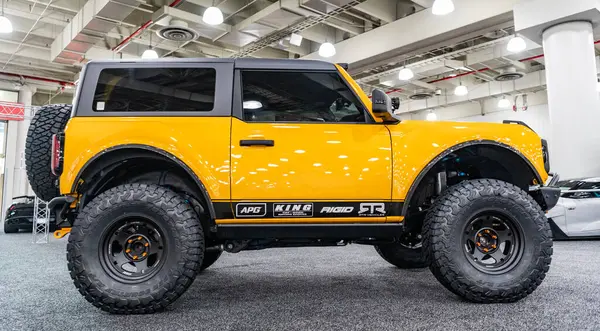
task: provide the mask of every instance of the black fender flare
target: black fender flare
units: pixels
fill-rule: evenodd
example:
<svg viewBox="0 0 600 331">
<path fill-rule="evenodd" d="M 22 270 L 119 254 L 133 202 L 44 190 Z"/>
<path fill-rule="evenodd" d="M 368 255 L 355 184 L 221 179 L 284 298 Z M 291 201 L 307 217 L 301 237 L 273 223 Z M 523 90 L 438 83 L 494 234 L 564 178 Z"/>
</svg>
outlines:
<svg viewBox="0 0 600 331">
<path fill-rule="evenodd" d="M 216 219 L 216 213 L 212 201 L 204 184 L 189 166 L 172 154 L 164 150 L 147 145 L 137 144 L 126 144 L 122 145 L 113 146 L 97 154 L 88 160 L 80 170 L 75 178 L 72 185 L 71 192 L 77 192 L 80 182 L 84 174 L 94 174 L 103 169 L 106 165 L 96 162 L 106 155 L 112 152 L 127 150 L 131 150 L 132 152 L 131 156 L 135 157 L 135 151 L 143 151 L 146 156 L 148 152 L 151 152 L 157 154 L 168 159 L 176 164 L 188 174 L 194 181 L 199 191 L 206 202 L 209 214 L 212 220 Z"/>
<path fill-rule="evenodd" d="M 410 187 L 403 204 L 401 215 L 407 217 L 410 202 L 422 180 L 433 167 L 443 158 L 456 151 L 466 147 L 478 145 L 489 145 L 503 148 L 519 156 L 529 167 L 535 176 L 538 182 L 542 182 L 540 174 L 527 157 L 518 150 L 508 145 L 492 140 L 471 140 L 453 146 L 445 150 L 433 159 L 423 168 Z"/>
</svg>

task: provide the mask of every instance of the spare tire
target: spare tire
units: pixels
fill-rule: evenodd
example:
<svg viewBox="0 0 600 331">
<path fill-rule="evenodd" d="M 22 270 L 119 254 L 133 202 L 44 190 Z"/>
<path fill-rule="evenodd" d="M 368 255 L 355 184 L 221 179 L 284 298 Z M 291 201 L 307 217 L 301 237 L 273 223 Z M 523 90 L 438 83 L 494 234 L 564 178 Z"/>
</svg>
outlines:
<svg viewBox="0 0 600 331">
<path fill-rule="evenodd" d="M 43 200 L 48 201 L 59 195 L 59 191 L 56 179 L 58 178 L 51 173 L 51 141 L 52 135 L 63 131 L 70 117 L 72 106 L 65 104 L 56 104 L 41 107 L 35 114 L 28 129 L 25 150 L 25 155 L 26 169 L 29 182 L 33 190 L 38 197 Z"/>
</svg>

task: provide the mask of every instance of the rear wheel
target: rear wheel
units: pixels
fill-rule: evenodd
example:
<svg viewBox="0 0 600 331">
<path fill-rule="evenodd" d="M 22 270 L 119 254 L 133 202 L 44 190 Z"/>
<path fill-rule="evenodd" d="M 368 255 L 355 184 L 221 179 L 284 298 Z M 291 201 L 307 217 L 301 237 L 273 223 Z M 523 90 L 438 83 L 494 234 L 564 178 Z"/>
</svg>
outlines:
<svg viewBox="0 0 600 331">
<path fill-rule="evenodd" d="M 551 231 L 544 213 L 531 196 L 516 186 L 497 180 L 481 179 L 462 182 L 448 189 L 445 194 L 438 199 L 426 217 L 424 227 L 424 251 L 430 262 L 430 268 L 435 277 L 450 291 L 470 301 L 484 303 L 515 302 L 532 293 L 542 282 L 550 266 L 552 251 Z"/>
<path fill-rule="evenodd" d="M 174 192 L 159 186 L 143 184 L 128 184 L 113 188 L 99 195 L 83 208 L 74 223 L 67 248 L 68 266 L 75 285 L 88 301 L 100 309 L 116 314 L 149 313 L 163 310 L 185 292 L 193 281 L 203 262 L 204 250 L 204 239 L 202 227 L 197 215 L 188 202 Z"/>
<path fill-rule="evenodd" d="M 7 233 L 15 233 L 19 232 L 19 228 L 17 227 L 12 227 L 6 224 L 4 224 L 4 232 Z"/>
<path fill-rule="evenodd" d="M 58 188 L 56 184 L 57 177 L 52 174 L 51 169 L 51 139 L 52 135 L 63 131 L 70 117 L 72 106 L 64 104 L 43 106 L 38 110 L 32 120 L 28 129 L 25 150 L 25 160 L 28 179 L 31 186 L 36 195 L 43 200 L 48 201 L 59 195 Z"/>
<path fill-rule="evenodd" d="M 423 254 L 421 234 L 405 233 L 398 242 L 389 244 L 376 245 L 375 248 L 378 253 L 384 260 L 397 267 L 402 269 L 425 268 L 427 265 L 425 257 Z"/>
</svg>

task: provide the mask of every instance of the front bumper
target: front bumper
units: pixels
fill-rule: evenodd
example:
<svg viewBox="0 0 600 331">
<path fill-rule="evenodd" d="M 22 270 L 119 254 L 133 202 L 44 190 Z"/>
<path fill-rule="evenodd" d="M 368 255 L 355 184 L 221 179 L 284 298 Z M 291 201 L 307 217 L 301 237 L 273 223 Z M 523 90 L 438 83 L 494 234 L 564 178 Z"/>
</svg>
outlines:
<svg viewBox="0 0 600 331">
<path fill-rule="evenodd" d="M 561 191 L 561 189 L 556 187 L 543 187 L 541 188 L 540 189 L 541 199 L 543 200 L 544 206 L 542 206 L 546 211 L 552 209 L 557 204 L 560 197 Z"/>
<path fill-rule="evenodd" d="M 536 199 L 543 209 L 547 211 L 553 208 L 558 202 L 561 194 L 561 190 L 559 187 L 555 187 L 559 180 L 560 176 L 552 173 L 548 175 L 552 176 L 551 177 L 544 187 L 540 187 L 537 191 L 537 195 Z"/>
</svg>

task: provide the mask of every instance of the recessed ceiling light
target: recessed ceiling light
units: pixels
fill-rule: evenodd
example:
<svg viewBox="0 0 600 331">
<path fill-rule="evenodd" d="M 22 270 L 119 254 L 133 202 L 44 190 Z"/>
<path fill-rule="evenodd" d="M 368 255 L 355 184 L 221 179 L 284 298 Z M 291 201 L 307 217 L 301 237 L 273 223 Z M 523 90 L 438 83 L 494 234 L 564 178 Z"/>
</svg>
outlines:
<svg viewBox="0 0 600 331">
<path fill-rule="evenodd" d="M 503 97 L 503 98 L 499 100 L 498 105 L 499 108 L 509 108 L 511 106 L 511 102 L 505 97 Z"/>
<path fill-rule="evenodd" d="M 464 96 L 468 94 L 468 89 L 467 87 L 463 85 L 460 85 L 456 87 L 454 93 L 457 96 Z"/>
<path fill-rule="evenodd" d="M 318 54 L 323 57 L 331 57 L 335 55 L 336 54 L 336 50 L 334 45 L 332 43 L 326 42 L 321 45 L 319 49 Z"/>
<path fill-rule="evenodd" d="M 514 37 L 510 39 L 509 43 L 507 45 L 507 49 L 509 52 L 516 53 L 521 52 L 525 50 L 527 46 L 525 40 L 521 37 L 515 35 Z"/>
<path fill-rule="evenodd" d="M 432 7 L 432 14 L 440 16 L 447 15 L 451 13 L 456 9 L 452 0 L 435 0 Z"/>
<path fill-rule="evenodd" d="M 203 15 L 202 19 L 204 23 L 211 25 L 217 25 L 223 23 L 224 19 L 223 14 L 219 8 L 213 6 L 208 8 L 207 8 Z"/>
<path fill-rule="evenodd" d="M 145 50 L 142 55 L 141 58 L 144 59 L 155 59 L 159 58 L 159 57 L 156 51 L 150 48 L 146 50 Z"/>
<path fill-rule="evenodd" d="M 11 22 L 8 18 L 4 16 L 0 16 L 0 33 L 6 34 L 7 33 L 12 33 L 13 31 L 13 27 Z"/>
<path fill-rule="evenodd" d="M 401 80 L 406 81 L 411 80 L 414 76 L 414 75 L 413 71 L 409 68 L 404 67 L 399 73 L 398 78 Z"/>
<path fill-rule="evenodd" d="M 437 119 L 437 114 L 435 112 L 431 111 L 427 114 L 426 119 L 428 121 L 436 121 Z"/>
</svg>

